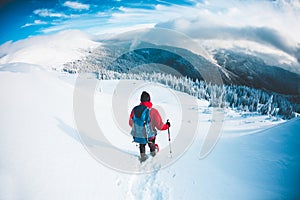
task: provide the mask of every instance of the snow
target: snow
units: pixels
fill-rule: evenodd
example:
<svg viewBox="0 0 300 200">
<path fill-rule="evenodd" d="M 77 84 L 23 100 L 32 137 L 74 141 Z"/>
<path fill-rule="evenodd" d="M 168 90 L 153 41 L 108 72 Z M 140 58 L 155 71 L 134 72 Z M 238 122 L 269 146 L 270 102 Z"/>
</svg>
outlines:
<svg viewBox="0 0 300 200">
<path fill-rule="evenodd" d="M 19 62 L 40 65 L 49 69 L 54 68 L 60 68 L 62 64 L 71 61 L 79 59 L 85 55 L 84 49 L 85 51 L 89 48 L 93 49 L 101 44 L 100 43 L 93 41 L 90 36 L 85 33 L 78 30 L 67 30 L 51 35 L 37 36 L 14 42 L 9 41 L 4 44 L 0 46 L 0 64 L 15 63 Z"/>
<path fill-rule="evenodd" d="M 274 121 L 266 116 L 253 115 L 237 113 L 231 110 L 224 110 L 225 116 L 221 137 L 215 147 L 207 157 L 200 159 L 201 146 L 212 121 L 212 108 L 208 108 L 208 102 L 198 100 L 199 123 L 196 136 L 189 147 L 176 161 L 166 166 L 159 165 L 157 160 L 173 158 L 160 158 L 163 154 L 158 153 L 157 157 L 151 158 L 141 165 L 138 160 L 138 149 L 127 134 L 122 136 L 122 131 L 115 124 L 112 113 L 112 99 L 119 81 L 100 81 L 101 91 L 97 90 L 95 94 L 95 112 L 103 131 L 112 143 L 122 149 L 130 152 L 133 156 L 130 162 L 134 162 L 139 169 L 150 167 L 157 169 L 151 172 L 140 174 L 122 173 L 98 162 L 84 147 L 76 130 L 76 126 L 73 116 L 73 98 L 74 84 L 77 76 L 48 71 L 38 66 L 20 63 L 6 68 L 2 67 L 0 72 L 1 110 L 0 117 L 1 125 L 0 144 L 1 148 L 0 155 L 0 199 L 182 199 L 296 199 L 300 195 L 296 188 L 300 181 L 299 172 L 299 139 L 300 120 L 297 118 L 290 121 Z M 190 98 L 185 94 L 171 91 L 157 84 L 145 84 L 130 94 L 131 98 L 126 116 L 134 104 L 138 102 L 138 93 L 146 88 L 153 97 L 153 103 L 163 109 L 163 116 L 164 120 L 168 117 L 171 121 L 172 146 L 175 159 L 178 148 L 173 142 L 181 124 L 189 123 L 178 115 L 170 114 L 171 110 L 184 112 L 188 107 L 184 105 L 178 106 L 176 98 L 181 95 Z M 160 132 L 157 141 L 163 149 L 168 150 L 167 132 Z M 22 67 L 27 69 L 19 72 Z"/>
<path fill-rule="evenodd" d="M 76 87 L 78 76 L 51 70 L 54 67 L 83 55 L 82 51 L 94 45 L 99 45 L 80 33 L 75 31 L 70 41 L 72 48 L 62 41 L 69 34 L 65 32 L 55 35 L 32 38 L 14 43 L 8 43 L 0 47 L 0 89 L 0 199 L 75 199 L 252 199 L 300 199 L 298 188 L 300 184 L 300 156 L 299 152 L 300 140 L 300 119 L 296 118 L 289 121 L 280 120 L 252 113 L 238 113 L 230 109 L 219 110 L 208 107 L 209 103 L 203 100 L 197 100 L 183 93 L 173 91 L 159 84 L 136 81 L 98 81 L 89 75 L 83 77 L 86 82 L 97 82 L 96 89 L 92 95 L 93 109 L 97 123 L 104 135 L 106 143 L 103 142 L 99 132 L 92 138 L 85 138 L 78 128 L 74 95 L 78 88 Z M 145 163 L 140 164 L 138 160 L 138 148 L 133 142 L 129 134 L 128 117 L 132 107 L 139 103 L 139 94 L 146 89 L 151 95 L 154 106 L 161 112 L 163 120 L 170 119 L 172 158 L 169 152 L 169 144 L 166 130 L 158 133 L 157 142 L 162 150 L 153 159 L 150 155 Z M 201 153 L 207 140 L 211 139 L 209 132 L 212 126 L 220 122 L 221 133 L 216 139 L 212 150 L 204 157 Z M 116 149 L 124 153 L 124 158 L 115 158 L 108 154 L 113 163 L 105 163 L 99 159 L 104 151 L 112 152 Z M 99 156 L 96 151 L 101 151 Z M 89 117 L 86 121 L 92 121 Z"/>
</svg>

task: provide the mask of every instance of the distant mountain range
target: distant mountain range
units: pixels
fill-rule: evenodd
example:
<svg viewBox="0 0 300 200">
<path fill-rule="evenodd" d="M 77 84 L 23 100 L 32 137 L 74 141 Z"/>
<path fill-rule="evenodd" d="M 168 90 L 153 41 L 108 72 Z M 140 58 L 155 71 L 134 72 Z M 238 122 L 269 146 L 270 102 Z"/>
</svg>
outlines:
<svg viewBox="0 0 300 200">
<path fill-rule="evenodd" d="M 214 77 L 217 70 L 223 83 L 227 84 L 242 85 L 279 93 L 286 95 L 300 95 L 300 75 L 282 68 L 268 64 L 261 58 L 241 52 L 225 49 L 220 49 L 214 50 L 213 55 L 214 62 L 190 51 L 186 49 L 168 46 L 164 46 L 141 42 L 131 50 L 131 41 L 117 41 L 107 41 L 100 47 L 90 51 L 88 56 L 83 60 L 78 60 L 78 63 L 74 62 L 66 64 L 64 68 L 74 68 L 86 71 L 87 68 L 94 70 L 102 67 L 106 69 L 123 73 L 134 73 L 142 71 L 147 72 L 162 72 L 191 77 L 194 79 L 204 80 L 213 82 L 220 77 Z"/>
<path fill-rule="evenodd" d="M 230 80 L 223 79 L 227 84 L 232 83 L 238 85 L 245 85 L 250 87 L 273 91 L 278 93 L 290 95 L 300 95 L 300 75 L 276 66 L 272 66 L 267 64 L 260 58 L 250 55 L 244 53 L 236 52 L 229 50 L 217 50 L 214 56 L 215 59 L 222 68 L 227 70 L 230 74 Z"/>
</svg>

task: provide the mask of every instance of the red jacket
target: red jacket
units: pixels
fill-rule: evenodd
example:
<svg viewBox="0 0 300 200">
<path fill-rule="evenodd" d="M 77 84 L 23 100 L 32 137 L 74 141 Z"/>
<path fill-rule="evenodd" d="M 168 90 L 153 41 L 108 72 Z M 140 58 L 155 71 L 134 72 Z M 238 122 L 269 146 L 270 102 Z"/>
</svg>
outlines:
<svg viewBox="0 0 300 200">
<path fill-rule="evenodd" d="M 168 125 L 162 122 L 161 116 L 160 115 L 157 109 L 153 108 L 152 107 L 152 103 L 150 102 L 141 102 L 140 106 L 141 105 L 143 105 L 151 109 L 150 112 L 150 123 L 152 127 L 152 130 L 156 130 L 156 127 L 159 130 L 164 130 L 168 129 Z M 132 119 L 134 114 L 132 109 L 129 120 L 129 124 L 131 127 L 133 123 Z"/>
</svg>

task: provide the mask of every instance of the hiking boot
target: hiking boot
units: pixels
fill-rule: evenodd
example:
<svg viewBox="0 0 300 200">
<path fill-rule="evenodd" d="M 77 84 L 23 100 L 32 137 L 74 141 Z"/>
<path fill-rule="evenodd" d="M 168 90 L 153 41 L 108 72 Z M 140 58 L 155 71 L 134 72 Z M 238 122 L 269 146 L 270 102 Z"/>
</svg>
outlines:
<svg viewBox="0 0 300 200">
<path fill-rule="evenodd" d="M 153 151 L 149 153 L 152 155 L 150 156 L 154 157 L 156 154 L 156 153 L 157 152 Z"/>
<path fill-rule="evenodd" d="M 142 162 L 146 160 L 146 154 L 145 153 L 141 153 L 140 156 L 141 156 L 140 161 Z"/>
</svg>

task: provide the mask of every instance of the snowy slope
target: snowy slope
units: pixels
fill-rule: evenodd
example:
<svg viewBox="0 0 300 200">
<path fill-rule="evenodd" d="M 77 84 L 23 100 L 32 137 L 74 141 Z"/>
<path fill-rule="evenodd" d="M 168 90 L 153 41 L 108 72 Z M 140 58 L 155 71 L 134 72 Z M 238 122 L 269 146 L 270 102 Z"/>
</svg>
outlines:
<svg viewBox="0 0 300 200">
<path fill-rule="evenodd" d="M 79 59 L 85 56 L 87 49 L 91 49 L 99 46 L 99 43 L 92 41 L 91 37 L 85 33 L 78 30 L 67 30 L 51 35 L 37 36 L 14 42 L 9 41 L 4 44 L 0 46 L 0 64 L 16 63 L 20 62 L 23 63 L 27 63 L 39 65 L 49 68 L 60 68 L 62 64 Z"/>
<path fill-rule="evenodd" d="M 0 107 L 1 132 L 0 137 L 0 199 L 298 199 L 300 195 L 296 189 L 300 179 L 298 170 L 300 166 L 299 147 L 299 134 L 300 122 L 298 118 L 287 122 L 279 121 L 273 121 L 266 116 L 259 116 L 246 114 L 242 115 L 231 110 L 224 110 L 225 116 L 221 137 L 213 150 L 207 157 L 200 159 L 200 150 L 207 133 L 212 122 L 212 110 L 205 101 L 198 101 L 198 107 L 199 121 L 196 136 L 190 146 L 172 165 L 159 167 L 156 161 L 164 159 L 173 159 L 168 157 L 162 158 L 162 153 L 148 160 L 146 166 L 155 165 L 157 170 L 150 173 L 140 174 L 122 173 L 100 163 L 85 149 L 77 132 L 73 114 L 73 98 L 74 84 L 77 76 L 48 71 L 36 65 L 20 63 L 0 68 L 0 90 L 1 94 Z M 137 160 L 138 148 L 131 142 L 131 138 L 123 134 L 117 126 L 112 113 L 112 102 L 117 81 L 102 81 L 94 96 L 96 117 L 108 139 L 119 148 L 132 154 L 138 168 L 143 169 Z M 172 141 L 175 141 L 180 127 L 192 122 L 181 118 L 179 114 L 172 114 L 171 111 L 188 112 L 196 108 L 188 105 L 178 105 L 174 99 L 178 97 L 191 98 L 184 94 L 169 91 L 158 85 L 151 85 L 145 86 L 153 96 L 153 103 L 164 111 L 162 115 L 164 119 L 170 118 L 172 125 Z M 142 87 L 131 93 L 132 98 L 128 103 L 128 113 L 134 104 L 138 103 L 139 90 L 146 89 Z M 157 141 L 163 149 L 168 150 L 168 144 L 165 132 L 160 132 Z M 180 148 L 172 143 L 174 156 Z M 100 142 L 94 141 L 93 146 L 102 146 Z M 166 90 L 158 93 L 157 89 Z M 175 98 L 169 96 L 171 92 Z"/>
<path fill-rule="evenodd" d="M 297 190 L 300 178 L 299 134 L 300 122 L 299 117 L 288 122 L 248 113 L 238 113 L 228 109 L 219 111 L 225 116 L 220 137 L 214 149 L 205 157 L 200 156 L 211 126 L 214 122 L 213 116 L 214 110 L 208 106 L 208 102 L 193 99 L 188 95 L 170 90 L 161 85 L 144 83 L 127 94 L 122 94 L 122 90 L 117 90 L 120 81 L 100 81 L 93 96 L 95 117 L 106 138 L 112 145 L 108 146 L 97 138 L 86 140 L 79 133 L 74 114 L 74 94 L 77 75 L 72 75 L 49 70 L 53 68 L 59 68 L 61 64 L 83 57 L 89 49 L 100 45 L 81 32 L 75 31 L 66 31 L 58 34 L 31 38 L 13 43 L 7 43 L 0 47 L 0 155 L 0 199 L 124 199 L 299 199 L 300 194 Z M 166 132 L 160 132 L 157 139 L 162 151 L 155 158 L 151 158 L 142 166 L 138 161 L 138 149 L 128 134 L 127 118 L 132 107 L 137 104 L 141 90 L 146 90 L 150 92 L 154 106 L 160 110 L 164 121 L 168 118 L 172 124 L 171 130 L 173 158 L 169 154 L 169 145 Z M 124 165 L 133 165 L 134 173 L 124 172 L 98 160 L 86 146 L 96 149 L 118 149 L 127 155 L 119 161 Z M 121 111 L 115 110 L 116 96 L 126 103 L 126 108 Z M 185 114 L 195 114 L 198 118 L 197 122 L 181 116 Z M 92 81 L 91 76 L 87 76 L 87 81 Z M 186 148 L 181 147 L 183 143 L 188 144 Z M 125 86 L 124 91 L 131 89 Z M 197 105 L 191 104 L 195 100 Z M 195 136 L 191 137 L 194 130 Z"/>
<path fill-rule="evenodd" d="M 60 81 L 56 75 L 37 69 L 26 73 L 12 72 L 5 72 L 1 71 L 1 115 L 1 148 L 0 199 L 92 199 L 96 197 L 104 197 L 119 198 L 118 187 L 116 183 L 120 175 L 102 166 L 91 157 L 83 147 L 80 142 L 73 123 L 72 108 L 72 94 L 73 90 L 71 86 Z M 105 186 L 109 185 L 109 189 Z"/>
</svg>

